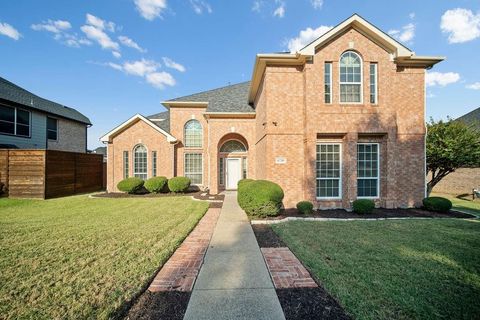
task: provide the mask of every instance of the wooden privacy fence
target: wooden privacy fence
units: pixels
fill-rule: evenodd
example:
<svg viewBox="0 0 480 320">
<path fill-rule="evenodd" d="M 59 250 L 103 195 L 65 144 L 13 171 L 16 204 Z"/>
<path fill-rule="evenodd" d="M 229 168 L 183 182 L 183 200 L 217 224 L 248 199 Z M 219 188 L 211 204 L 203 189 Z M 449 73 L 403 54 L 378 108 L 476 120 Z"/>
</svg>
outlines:
<svg viewBox="0 0 480 320">
<path fill-rule="evenodd" d="M 27 198 L 52 198 L 102 190 L 104 187 L 104 172 L 103 155 L 47 150 L 11 150 L 0 150 L 0 182 L 4 183 L 10 197 Z"/>
</svg>

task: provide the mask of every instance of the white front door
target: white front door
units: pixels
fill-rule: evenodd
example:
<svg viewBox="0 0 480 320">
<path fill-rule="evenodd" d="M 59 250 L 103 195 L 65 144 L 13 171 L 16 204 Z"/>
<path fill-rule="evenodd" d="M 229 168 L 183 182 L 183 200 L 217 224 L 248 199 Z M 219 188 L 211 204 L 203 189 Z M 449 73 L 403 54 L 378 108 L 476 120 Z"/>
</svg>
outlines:
<svg viewBox="0 0 480 320">
<path fill-rule="evenodd" d="M 227 163 L 226 168 L 226 189 L 237 189 L 237 186 L 238 182 L 241 178 L 241 159 L 239 158 L 226 158 Z"/>
</svg>

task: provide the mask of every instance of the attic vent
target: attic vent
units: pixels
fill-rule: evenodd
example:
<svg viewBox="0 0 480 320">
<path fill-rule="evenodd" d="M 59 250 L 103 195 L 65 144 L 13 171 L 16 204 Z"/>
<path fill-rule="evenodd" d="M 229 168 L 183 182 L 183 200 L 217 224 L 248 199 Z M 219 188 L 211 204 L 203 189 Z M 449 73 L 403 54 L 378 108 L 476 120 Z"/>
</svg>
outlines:
<svg viewBox="0 0 480 320">
<path fill-rule="evenodd" d="M 34 104 L 32 97 L 31 100 L 30 104 L 33 106 Z"/>
</svg>

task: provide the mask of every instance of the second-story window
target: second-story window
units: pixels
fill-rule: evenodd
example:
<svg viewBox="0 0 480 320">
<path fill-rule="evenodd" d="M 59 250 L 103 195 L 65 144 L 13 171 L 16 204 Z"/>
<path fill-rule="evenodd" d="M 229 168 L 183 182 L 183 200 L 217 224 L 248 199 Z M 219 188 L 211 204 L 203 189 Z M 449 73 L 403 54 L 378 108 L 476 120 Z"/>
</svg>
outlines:
<svg viewBox="0 0 480 320">
<path fill-rule="evenodd" d="M 47 136 L 49 140 L 57 140 L 58 138 L 58 120 L 53 118 L 48 117 L 47 120 Z"/>
<path fill-rule="evenodd" d="M 325 95 L 324 99 L 326 104 L 328 104 L 332 103 L 331 96 L 332 98 L 332 63 L 330 62 L 325 62 L 324 79 L 324 85 Z"/>
<path fill-rule="evenodd" d="M 185 147 L 194 147 L 201 148 L 202 146 L 203 135 L 202 131 L 202 127 L 199 121 L 197 120 L 190 120 L 185 124 L 184 131 L 184 139 Z"/>
<path fill-rule="evenodd" d="M 30 127 L 31 117 L 30 112 L 22 109 L 4 106 L 0 106 L 0 134 L 17 135 L 15 136 L 30 137 Z"/>
<path fill-rule="evenodd" d="M 348 51 L 343 53 L 340 59 L 340 103 L 362 103 L 362 62 L 360 56 L 356 53 L 352 51 Z"/>
<path fill-rule="evenodd" d="M 370 63 L 370 103 L 375 104 L 377 104 L 377 92 L 378 82 L 377 69 L 378 67 L 376 63 Z"/>
</svg>

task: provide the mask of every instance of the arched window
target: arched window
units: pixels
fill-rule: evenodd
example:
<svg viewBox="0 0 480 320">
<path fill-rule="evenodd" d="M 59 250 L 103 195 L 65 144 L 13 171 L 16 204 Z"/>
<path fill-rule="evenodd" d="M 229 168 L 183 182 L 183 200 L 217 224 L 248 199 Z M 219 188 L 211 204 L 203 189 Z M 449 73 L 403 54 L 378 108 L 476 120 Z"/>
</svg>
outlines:
<svg viewBox="0 0 480 320">
<path fill-rule="evenodd" d="M 225 142 L 220 149 L 220 152 L 226 153 L 239 152 L 246 152 L 246 148 L 240 141 L 236 140 L 230 140 L 226 142 Z"/>
<path fill-rule="evenodd" d="M 340 59 L 340 103 L 362 103 L 362 61 L 359 55 L 352 51 L 348 51 L 343 53 Z"/>
<path fill-rule="evenodd" d="M 134 177 L 137 177 L 146 180 L 147 178 L 147 150 L 145 146 L 140 144 L 141 145 L 137 145 L 134 149 Z"/>
<path fill-rule="evenodd" d="M 185 124 L 184 131 L 184 137 L 185 147 L 202 147 L 202 142 L 203 138 L 202 127 L 199 121 L 195 120 L 190 120 Z"/>
</svg>

